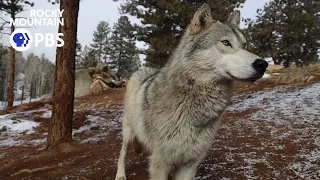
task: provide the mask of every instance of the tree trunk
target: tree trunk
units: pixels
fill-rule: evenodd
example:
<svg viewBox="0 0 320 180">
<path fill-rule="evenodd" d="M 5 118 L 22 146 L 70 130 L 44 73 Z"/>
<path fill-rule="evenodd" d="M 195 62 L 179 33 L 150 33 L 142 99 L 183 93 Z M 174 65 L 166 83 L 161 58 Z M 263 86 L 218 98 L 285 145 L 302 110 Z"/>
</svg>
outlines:
<svg viewBox="0 0 320 180">
<path fill-rule="evenodd" d="M 0 88 L 0 101 L 5 101 L 5 91 L 6 91 L 5 87 L 7 86 L 5 86 L 6 82 L 5 84 L 6 78 L 6 74 L 4 68 L 2 66 L 4 65 L 0 65 L 0 87 L 4 87 L 2 88 Z M 1 62 L 1 56 L 0 58 L 0 64 Z"/>
<path fill-rule="evenodd" d="M 60 3 L 60 9 L 65 11 L 63 12 L 62 19 L 63 17 L 65 22 L 64 26 L 59 25 L 59 33 L 63 33 L 64 47 L 57 47 L 56 56 L 56 68 L 54 88 L 53 99 L 52 119 L 52 123 L 48 135 L 47 144 L 47 148 L 53 148 L 61 143 L 66 142 L 72 142 L 72 121 L 74 102 L 75 67 L 76 44 L 77 30 L 77 26 L 79 6 L 79 0 L 61 0 Z"/>
<path fill-rule="evenodd" d="M 7 96 L 8 102 L 8 107 L 12 107 L 13 106 L 14 96 L 14 82 L 15 66 L 15 50 L 11 45 L 10 50 L 10 64 L 9 75 L 9 79 L 8 84 L 9 84 Z M 15 28 L 13 24 L 11 26 L 11 32 L 12 34 Z M 14 15 L 12 16 L 13 20 L 15 18 Z"/>
<path fill-rule="evenodd" d="M 24 86 L 23 84 L 22 89 L 21 102 L 21 104 L 23 104 L 24 96 Z"/>
<path fill-rule="evenodd" d="M 31 81 L 30 88 L 30 95 L 29 102 L 30 104 L 33 94 L 33 83 Z"/>
<path fill-rule="evenodd" d="M 45 82 L 44 75 L 45 77 L 44 73 L 40 73 L 42 74 L 41 77 L 41 81 L 40 92 L 40 96 L 44 95 L 45 94 L 46 94 L 44 90 L 44 86 Z"/>
</svg>

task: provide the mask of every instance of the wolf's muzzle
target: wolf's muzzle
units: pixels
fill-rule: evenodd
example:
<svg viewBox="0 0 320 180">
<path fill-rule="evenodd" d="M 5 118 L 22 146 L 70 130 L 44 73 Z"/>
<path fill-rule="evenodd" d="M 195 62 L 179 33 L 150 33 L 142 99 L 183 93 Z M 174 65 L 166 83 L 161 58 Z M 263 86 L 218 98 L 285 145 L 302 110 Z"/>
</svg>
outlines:
<svg viewBox="0 0 320 180">
<path fill-rule="evenodd" d="M 253 68 L 258 72 L 263 74 L 266 70 L 268 66 L 268 64 L 265 60 L 259 59 L 255 60 L 252 64 Z"/>
</svg>

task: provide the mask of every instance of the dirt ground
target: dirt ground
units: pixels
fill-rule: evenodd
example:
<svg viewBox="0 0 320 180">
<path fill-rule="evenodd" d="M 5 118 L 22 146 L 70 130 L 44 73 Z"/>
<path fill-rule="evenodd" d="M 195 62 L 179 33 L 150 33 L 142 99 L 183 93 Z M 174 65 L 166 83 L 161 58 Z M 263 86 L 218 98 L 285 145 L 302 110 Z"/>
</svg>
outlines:
<svg viewBox="0 0 320 180">
<path fill-rule="evenodd" d="M 262 82 L 255 84 L 240 84 L 232 105 L 223 116 L 222 123 L 213 146 L 208 155 L 199 168 L 196 179 L 316 179 L 320 179 L 320 139 L 316 132 L 320 127 L 318 116 L 320 112 L 320 98 L 319 94 L 320 86 L 317 79 L 308 82 L 280 87 L 275 85 L 268 86 Z M 46 179 L 80 179 L 87 180 L 114 179 L 116 172 L 116 161 L 119 154 L 121 143 L 121 118 L 123 114 L 123 97 L 125 88 L 111 90 L 98 94 L 75 99 L 75 111 L 73 121 L 73 137 L 74 141 L 73 145 L 66 144 L 52 152 L 45 151 L 45 142 L 50 121 L 50 116 L 43 115 L 51 110 L 51 102 L 36 102 L 32 105 L 25 105 L 7 110 L 7 113 L 15 113 L 13 120 L 28 119 L 40 123 L 34 130 L 32 134 L 6 135 L 0 134 L 0 142 L 12 138 L 16 142 L 22 142 L 18 145 L 0 145 L 0 179 L 6 180 L 21 179 L 27 180 Z M 130 147 L 127 163 L 127 179 L 132 180 L 148 180 L 148 165 L 146 153 L 137 156 Z"/>
</svg>

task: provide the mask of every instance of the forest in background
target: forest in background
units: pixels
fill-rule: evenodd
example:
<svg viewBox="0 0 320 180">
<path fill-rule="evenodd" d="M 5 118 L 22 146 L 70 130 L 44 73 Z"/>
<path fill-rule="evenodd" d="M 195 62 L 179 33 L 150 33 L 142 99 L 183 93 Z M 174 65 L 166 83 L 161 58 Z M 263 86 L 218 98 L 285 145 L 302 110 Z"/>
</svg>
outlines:
<svg viewBox="0 0 320 180">
<path fill-rule="evenodd" d="M 76 70 L 95 66 L 99 62 L 104 62 L 113 70 L 119 78 L 128 78 L 131 74 L 142 66 L 147 66 L 158 68 L 162 67 L 167 61 L 174 48 L 177 44 L 192 17 L 192 13 L 202 4 L 206 2 L 211 6 L 215 19 L 222 21 L 236 8 L 241 8 L 245 0 L 221 1 L 216 0 L 212 1 L 172 1 L 168 0 L 160 1 L 149 0 L 145 1 L 137 0 L 113 0 L 122 2 L 120 9 L 121 16 L 115 24 L 111 25 L 105 21 L 100 22 L 93 33 L 92 44 L 83 46 L 77 40 L 76 53 Z M 295 64 L 300 67 L 319 62 L 320 34 L 320 2 L 312 0 L 274 0 L 257 10 L 257 15 L 255 19 L 242 19 L 246 24 L 244 31 L 249 41 L 248 48 L 264 58 L 271 58 L 275 64 L 280 64 L 286 67 Z M 21 99 L 21 90 L 23 86 L 26 93 L 30 95 L 32 88 L 32 97 L 38 97 L 44 94 L 53 94 L 54 65 L 43 54 L 39 57 L 33 54 L 23 57 L 21 53 L 16 51 L 15 63 L 16 67 L 14 87 L 16 100 Z M 8 83 L 10 55 L 8 47 L 0 45 L 0 82 L 1 86 L 0 95 L 0 101 L 6 100 Z M 14 0 L 20 13 L 25 7 L 32 6 L 34 2 Z M 141 25 L 131 24 L 127 16 L 135 17 L 141 21 Z M 11 1 L 7 0 L 0 4 L 0 11 L 5 11 Z M 139 49 L 136 45 L 137 41 L 145 42 L 147 49 Z M 140 59 L 139 54 L 147 55 L 145 59 Z M 1 27 L 8 24 L 3 21 Z M 4 28 L 0 28 L 0 32 L 4 33 Z M 141 60 L 147 62 L 142 65 Z"/>
<path fill-rule="evenodd" d="M 66 21 L 66 26 L 59 25 L 58 32 L 64 34 L 65 45 L 56 49 L 56 56 L 55 65 L 46 59 L 45 55 L 37 56 L 33 54 L 23 57 L 21 53 L 14 51 L 12 47 L 0 46 L 1 60 L 1 80 L 4 97 L 8 99 L 8 107 L 1 112 L 7 114 L 13 105 L 14 92 L 20 91 L 20 85 L 30 91 L 31 96 L 39 96 L 44 93 L 53 93 L 52 99 L 45 102 L 53 104 L 50 108 L 50 125 L 44 130 L 48 130 L 45 151 L 51 151 L 55 153 L 63 153 L 63 150 L 75 149 L 73 140 L 74 106 L 75 69 L 91 67 L 99 62 L 105 62 L 121 77 L 125 78 L 141 66 L 138 57 L 141 53 L 146 55 L 146 66 L 161 68 L 168 60 L 170 55 L 178 43 L 194 12 L 204 3 L 208 3 L 212 9 L 215 19 L 222 21 L 236 8 L 240 8 L 246 0 L 237 0 L 221 1 L 217 0 L 205 1 L 201 0 L 197 1 L 182 0 L 178 1 L 165 0 L 161 1 L 151 0 L 121 0 L 122 4 L 120 10 L 122 15 L 116 24 L 111 29 L 107 23 L 102 21 L 97 25 L 92 44 L 82 47 L 76 36 L 78 28 L 78 14 L 80 6 L 80 0 L 54 0 L 54 3 L 60 3 L 60 9 L 66 10 L 62 16 Z M 244 31 L 249 37 L 248 48 L 265 58 L 272 58 L 275 63 L 287 67 L 293 64 L 302 67 L 319 62 L 319 45 L 320 11 L 320 2 L 311 0 L 274 0 L 257 11 L 257 16 L 256 20 L 244 19 L 248 26 Z M 14 19 L 19 12 L 23 11 L 26 7 L 33 6 L 34 2 L 23 0 L 1 0 L 0 5 L 0 10 L 6 13 Z M 141 25 L 135 24 L 131 25 L 127 16 L 133 16 L 141 21 Z M 147 44 L 149 48 L 142 50 L 135 46 L 137 40 Z M 0 32 L 3 33 L 3 26 L 9 23 L 5 21 L 0 27 Z M 15 27 L 11 26 L 11 34 Z M 307 107 L 313 107 L 310 103 Z M 4 91 L 8 92 L 6 96 Z M 285 75 L 283 72 L 280 76 Z"/>
</svg>

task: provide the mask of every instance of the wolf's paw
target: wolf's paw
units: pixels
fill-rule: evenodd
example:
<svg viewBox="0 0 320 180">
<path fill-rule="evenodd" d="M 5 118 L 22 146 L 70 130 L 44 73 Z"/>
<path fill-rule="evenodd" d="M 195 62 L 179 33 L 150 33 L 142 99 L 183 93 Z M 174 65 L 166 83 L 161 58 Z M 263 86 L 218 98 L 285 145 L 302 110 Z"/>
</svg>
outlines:
<svg viewBox="0 0 320 180">
<path fill-rule="evenodd" d="M 116 176 L 116 179 L 114 180 L 126 180 L 126 176 L 125 175 L 123 176 Z"/>
</svg>

